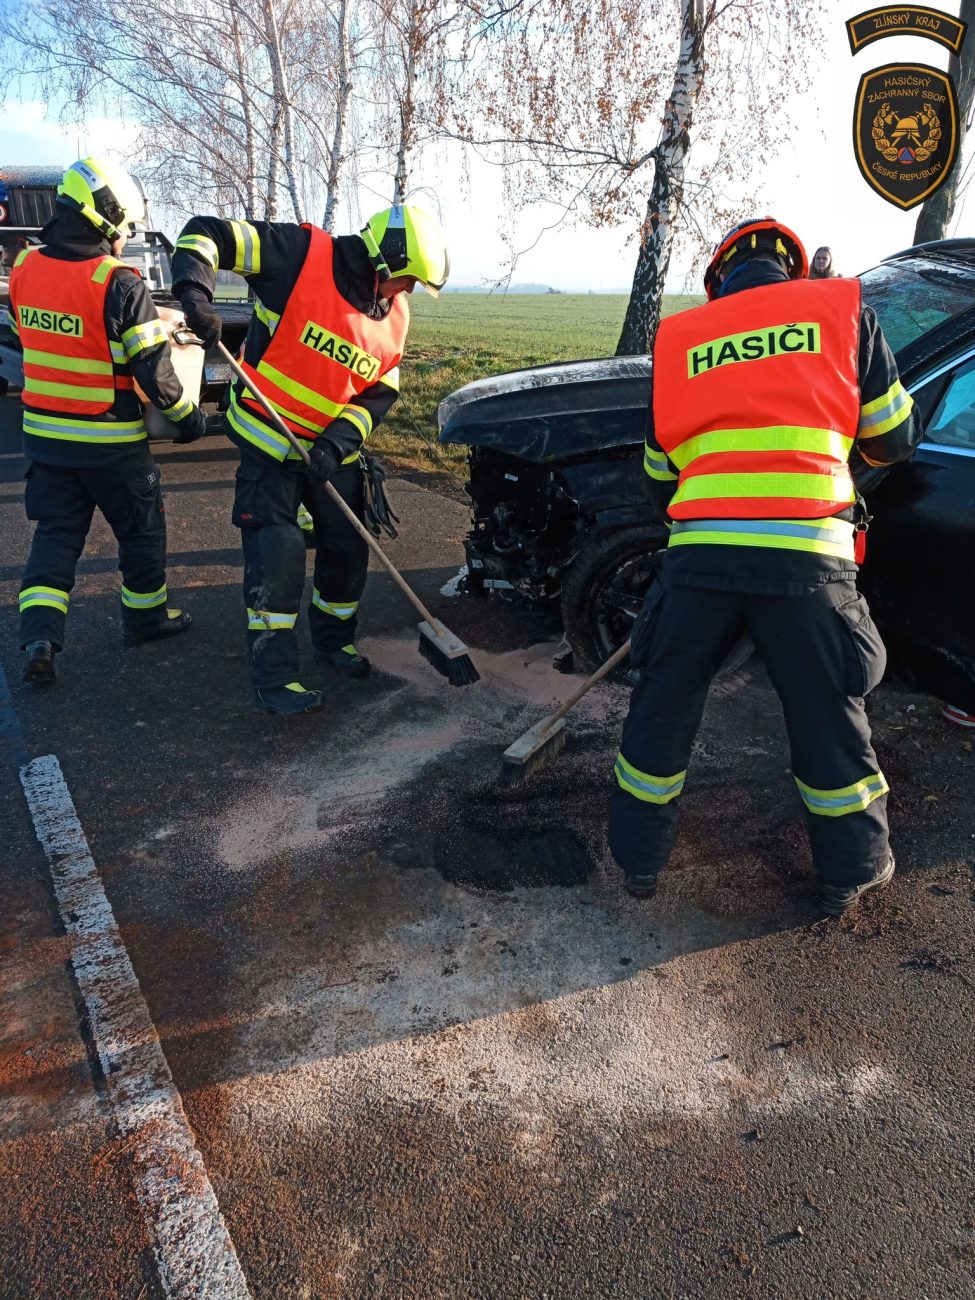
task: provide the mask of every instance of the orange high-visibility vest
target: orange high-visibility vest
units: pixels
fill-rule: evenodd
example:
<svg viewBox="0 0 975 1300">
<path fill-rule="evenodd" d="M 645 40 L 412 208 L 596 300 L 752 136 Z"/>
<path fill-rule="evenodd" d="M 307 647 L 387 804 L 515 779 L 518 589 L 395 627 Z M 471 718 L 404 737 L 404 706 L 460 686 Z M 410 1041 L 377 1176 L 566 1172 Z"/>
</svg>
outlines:
<svg viewBox="0 0 975 1300">
<path fill-rule="evenodd" d="M 653 352 L 653 409 L 655 437 L 679 471 L 678 487 L 668 509 L 674 520 L 721 519 L 819 519 L 838 514 L 856 500 L 847 462 L 859 424 L 858 348 L 861 301 L 859 280 L 838 279 L 813 282 L 802 280 L 745 290 L 661 321 Z"/>
<path fill-rule="evenodd" d="M 113 348 L 105 325 L 105 301 L 112 275 L 125 264 L 108 255 L 73 262 L 47 257 L 35 250 L 26 250 L 19 257 L 9 280 L 10 307 L 23 349 L 24 390 L 23 401 L 28 408 L 71 415 L 102 416 L 113 407 L 118 390 L 133 390 L 134 378 L 119 372 L 113 354 L 117 351 L 118 366 L 125 365 L 120 342 Z"/>
<path fill-rule="evenodd" d="M 312 442 L 353 399 L 398 365 L 403 353 L 409 324 L 409 310 L 402 294 L 393 299 L 386 318 L 373 319 L 351 305 L 336 289 L 333 270 L 334 240 L 320 228 L 305 223 L 310 236 L 309 251 L 266 351 L 255 368 L 243 361 L 243 370 L 253 376 L 261 391 L 295 434 Z M 231 424 L 244 436 L 280 460 L 289 453 L 289 445 L 275 431 L 253 426 L 252 421 L 236 419 L 231 405 Z M 242 389 L 238 401 L 264 421 L 260 406 Z"/>
</svg>

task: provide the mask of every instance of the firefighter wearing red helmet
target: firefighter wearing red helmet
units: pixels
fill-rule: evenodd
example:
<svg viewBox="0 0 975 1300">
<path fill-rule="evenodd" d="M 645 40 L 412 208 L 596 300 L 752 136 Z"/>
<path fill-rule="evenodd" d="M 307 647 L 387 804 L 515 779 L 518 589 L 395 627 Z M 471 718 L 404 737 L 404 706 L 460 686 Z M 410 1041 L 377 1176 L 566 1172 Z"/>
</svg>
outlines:
<svg viewBox="0 0 975 1300">
<path fill-rule="evenodd" d="M 610 846 L 634 896 L 651 897 L 672 848 L 691 750 L 713 674 L 744 633 L 753 639 L 782 703 L 791 744 L 792 770 L 802 802 L 825 913 L 840 914 L 894 874 L 885 810 L 888 787 L 872 747 L 863 699 L 883 676 L 885 649 L 855 583 L 867 517 L 848 464 L 854 449 L 868 466 L 887 466 L 909 457 L 921 435 L 920 423 L 873 311 L 862 303 L 859 280 L 809 280 L 806 252 L 795 233 L 770 217 L 734 227 L 716 246 L 705 276 L 707 304 L 664 319 L 655 338 L 650 425 L 645 448 L 647 483 L 672 530 L 660 580 L 653 585 L 634 627 L 632 660 L 640 675 L 624 727 L 611 802 Z M 785 789 L 769 793 L 769 801 L 787 797 Z"/>
</svg>

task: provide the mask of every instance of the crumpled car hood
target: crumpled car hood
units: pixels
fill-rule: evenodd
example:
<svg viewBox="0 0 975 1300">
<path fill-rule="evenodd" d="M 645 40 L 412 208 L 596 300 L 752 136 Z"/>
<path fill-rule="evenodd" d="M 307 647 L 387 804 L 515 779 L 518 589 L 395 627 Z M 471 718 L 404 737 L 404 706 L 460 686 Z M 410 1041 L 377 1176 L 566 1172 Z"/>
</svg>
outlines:
<svg viewBox="0 0 975 1300">
<path fill-rule="evenodd" d="M 594 451 L 642 443 L 645 437 L 649 406 L 651 357 L 641 355 L 552 364 L 476 380 L 443 399 L 437 412 L 442 442 L 494 448 L 532 462 L 561 459 Z"/>
</svg>

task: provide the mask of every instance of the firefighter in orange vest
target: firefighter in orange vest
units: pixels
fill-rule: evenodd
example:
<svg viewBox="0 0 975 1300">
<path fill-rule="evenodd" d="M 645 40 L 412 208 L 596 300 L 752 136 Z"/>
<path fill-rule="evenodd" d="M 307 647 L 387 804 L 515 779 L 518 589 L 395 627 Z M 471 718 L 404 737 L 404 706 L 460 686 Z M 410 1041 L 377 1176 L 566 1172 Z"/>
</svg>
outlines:
<svg viewBox="0 0 975 1300">
<path fill-rule="evenodd" d="M 123 644 L 134 645 L 184 632 L 191 624 L 189 613 L 167 606 L 166 535 L 159 471 L 151 455 L 135 381 L 173 423 L 175 442 L 193 442 L 205 432 L 205 417 L 184 393 L 171 363 L 169 346 L 150 294 L 138 273 L 118 260 L 133 224 L 146 220 L 145 198 L 133 178 L 107 161 L 88 157 L 69 166 L 58 189 L 55 217 L 42 230 L 43 245 L 19 253 L 9 283 L 11 324 L 23 347 L 24 448 L 29 464 L 25 497 L 27 516 L 37 524 L 20 591 L 20 642 L 28 657 L 23 680 L 38 687 L 55 681 L 54 655 L 63 648 L 66 616 L 76 568 L 97 506 L 118 540 Z"/>
<path fill-rule="evenodd" d="M 309 608 L 309 628 L 316 658 L 342 677 L 364 676 L 370 665 L 354 646 L 358 608 L 367 573 L 368 549 L 323 490 L 328 481 L 362 519 L 365 488 L 359 454 L 368 436 L 396 401 L 409 317 L 406 296 L 419 284 L 436 296 L 448 277 L 447 253 L 440 227 L 421 209 L 409 204 L 390 208 L 371 218 L 360 234 L 335 238 L 314 225 L 192 217 L 177 241 L 173 265 L 174 292 L 181 298 L 190 325 L 208 347 L 220 338 L 221 321 L 212 304 L 217 269 L 231 270 L 247 279 L 257 298 L 244 346 L 242 365 L 294 434 L 306 444 L 313 464 L 310 472 L 241 383 L 232 388 L 226 431 L 241 451 L 232 520 L 242 533 L 250 672 L 258 711 L 285 716 L 321 710 L 323 693 L 299 681 L 299 652 L 295 628 L 305 579 L 305 542 L 296 517 L 302 502 L 313 517 L 315 550 L 314 585 Z"/>
<path fill-rule="evenodd" d="M 839 278 L 810 283 L 805 250 L 790 230 L 768 217 L 739 225 L 718 244 L 705 276 L 707 304 L 664 319 L 655 338 L 651 421 L 644 464 L 655 499 L 673 522 L 661 578 L 652 588 L 634 627 L 632 660 L 641 673 L 624 727 L 611 800 L 609 842 L 634 897 L 651 897 L 671 851 L 690 754 L 713 674 L 744 631 L 752 637 L 782 703 L 791 745 L 792 771 L 803 803 L 824 912 L 839 915 L 894 873 L 886 816 L 887 784 L 874 754 L 863 699 L 883 676 L 886 653 L 855 581 L 866 516 L 848 467 L 853 450 L 869 465 L 891 465 L 910 456 L 921 435 L 920 423 L 873 311 L 862 304 L 859 280 Z"/>
</svg>

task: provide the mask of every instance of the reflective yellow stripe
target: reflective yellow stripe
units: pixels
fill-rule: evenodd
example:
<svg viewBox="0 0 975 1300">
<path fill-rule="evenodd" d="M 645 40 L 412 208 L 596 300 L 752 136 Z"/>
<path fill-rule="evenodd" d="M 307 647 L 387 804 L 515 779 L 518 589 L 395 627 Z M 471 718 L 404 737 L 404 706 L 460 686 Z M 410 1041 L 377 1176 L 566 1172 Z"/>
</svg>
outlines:
<svg viewBox="0 0 975 1300">
<path fill-rule="evenodd" d="M 289 630 L 294 627 L 297 617 L 297 613 L 286 613 L 257 610 L 247 607 L 248 631 L 264 631 Z"/>
<path fill-rule="evenodd" d="M 865 418 L 880 412 L 893 401 L 898 394 L 904 391 L 900 380 L 898 378 L 883 395 L 861 406 L 861 417 Z"/>
<path fill-rule="evenodd" d="M 671 461 L 682 470 L 699 456 L 724 452 L 749 453 L 753 452 L 798 451 L 824 455 L 845 462 L 848 458 L 854 439 L 833 430 L 798 426 L 766 426 L 768 427 L 713 430 L 694 436 L 669 452 Z"/>
<path fill-rule="evenodd" d="M 320 594 L 317 588 L 313 588 L 312 604 L 324 613 L 343 621 L 350 619 L 359 608 L 359 601 L 339 601 L 333 602 L 325 600 Z"/>
<path fill-rule="evenodd" d="M 400 388 L 400 367 L 397 365 L 379 377 L 378 381 L 385 384 L 398 392 Z"/>
<path fill-rule="evenodd" d="M 219 259 L 218 250 L 215 240 L 203 235 L 191 235 L 182 235 L 176 242 L 175 250 L 182 250 L 197 254 L 210 264 L 213 270 L 217 271 Z"/>
<path fill-rule="evenodd" d="M 241 274 L 259 274 L 261 265 L 260 241 L 255 227 L 248 222 L 229 221 L 235 240 L 235 259 L 232 271 Z"/>
<path fill-rule="evenodd" d="M 121 338 L 127 357 L 132 360 L 141 352 L 160 345 L 167 341 L 165 330 L 162 324 L 158 319 L 147 323 L 136 325 L 123 332 Z"/>
<path fill-rule="evenodd" d="M 686 770 L 670 776 L 663 777 L 645 773 L 626 760 L 621 751 L 617 757 L 614 773 L 618 783 L 624 791 L 645 802 L 660 804 L 668 803 L 681 793 L 686 776 Z"/>
<path fill-rule="evenodd" d="M 25 434 L 57 440 L 101 444 L 139 441 L 147 438 L 147 432 L 142 420 L 125 422 L 94 420 L 90 417 L 46 416 L 30 411 L 24 411 L 23 428 Z"/>
<path fill-rule="evenodd" d="M 195 408 L 193 402 L 187 399 L 181 394 L 180 398 L 170 406 L 162 409 L 162 413 L 171 421 L 179 422 L 192 413 Z"/>
<path fill-rule="evenodd" d="M 25 375 L 24 395 L 28 400 L 32 394 L 64 398 L 99 405 L 111 404 L 115 396 L 115 388 L 80 387 L 75 384 L 39 380 L 29 375 Z"/>
<path fill-rule="evenodd" d="M 26 365 L 33 365 L 75 373 L 81 373 L 97 375 L 111 375 L 113 371 L 112 363 L 84 358 L 74 358 L 26 348 L 23 353 L 23 360 Z"/>
<path fill-rule="evenodd" d="M 121 342 L 110 340 L 109 344 L 112 360 L 116 365 L 121 366 L 125 364 L 127 359 L 124 347 Z"/>
<path fill-rule="evenodd" d="M 91 277 L 92 282 L 98 284 L 105 283 L 115 270 L 125 265 L 122 261 L 114 258 L 104 258 L 95 269 Z"/>
<path fill-rule="evenodd" d="M 302 531 L 309 532 L 314 531 L 314 521 L 311 514 L 303 503 L 299 503 L 297 514 L 297 524 Z"/>
<path fill-rule="evenodd" d="M 666 455 L 646 445 L 644 459 L 644 470 L 652 478 L 659 481 L 675 481 L 679 476 L 668 467 L 668 460 Z"/>
<path fill-rule="evenodd" d="M 260 299 L 255 299 L 254 313 L 255 317 L 264 324 L 270 333 L 273 334 L 281 318 L 280 314 L 272 311 L 266 307 Z"/>
<path fill-rule="evenodd" d="M 262 360 L 257 367 L 258 373 L 265 376 L 284 392 L 295 398 L 302 403 L 325 416 L 335 418 L 342 414 L 345 408 L 342 404 L 337 403 L 286 375 Z"/>
<path fill-rule="evenodd" d="M 68 592 L 51 587 L 43 586 L 32 586 L 21 591 L 19 595 L 19 609 L 21 613 L 28 608 L 41 606 L 54 608 L 63 612 L 67 611 L 70 597 Z"/>
<path fill-rule="evenodd" d="M 669 543 L 671 547 L 696 544 L 754 546 L 816 553 L 854 561 L 854 526 L 849 521 L 827 519 L 816 520 L 737 520 L 709 519 L 678 521 L 673 524 Z"/>
<path fill-rule="evenodd" d="M 230 405 L 227 411 L 227 419 L 230 424 L 241 437 L 278 461 L 283 461 L 291 455 L 298 456 L 293 451 L 288 440 L 238 405 L 236 394 L 232 394 Z"/>
<path fill-rule="evenodd" d="M 365 408 L 353 405 L 347 405 L 342 412 L 342 417 L 351 421 L 361 431 L 363 442 L 367 439 L 373 428 L 373 423 L 371 415 Z"/>
<path fill-rule="evenodd" d="M 165 584 L 153 593 L 137 593 L 123 585 L 121 589 L 121 597 L 122 603 L 125 607 L 135 609 L 144 609 L 155 608 L 166 603 L 167 597 L 167 588 Z"/>
<path fill-rule="evenodd" d="M 889 786 L 881 772 L 871 774 L 862 780 L 838 789 L 819 789 L 808 786 L 796 777 L 794 778 L 804 802 L 811 813 L 824 816 L 837 817 L 865 810 L 874 800 L 889 792 Z"/>
<path fill-rule="evenodd" d="M 861 442 L 887 433 L 908 419 L 914 406 L 912 397 L 897 380 L 885 396 L 887 400 L 879 407 L 875 401 L 867 405 L 871 408 L 863 407 L 857 436 Z"/>
<path fill-rule="evenodd" d="M 14 264 L 14 269 L 20 267 L 28 256 L 32 253 L 38 251 L 37 248 L 27 248 L 20 251 L 17 255 Z"/>
<path fill-rule="evenodd" d="M 808 499 L 852 503 L 856 497 L 850 477 L 837 478 L 826 474 L 753 473 L 717 474 L 704 473 L 682 482 L 671 503 L 671 507 L 683 502 L 717 498 L 725 499 L 748 498 Z"/>
</svg>

